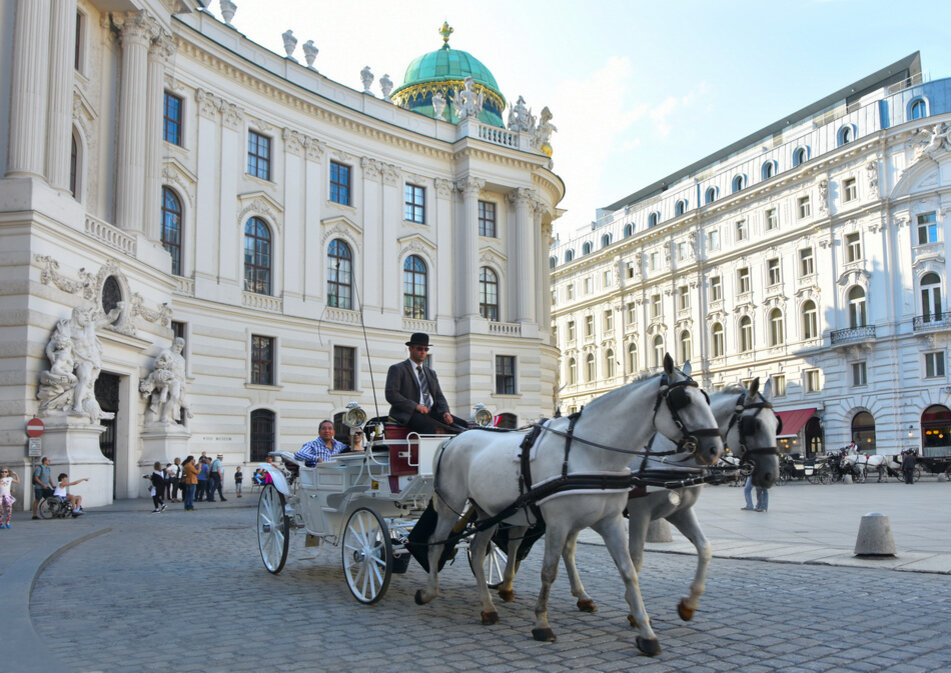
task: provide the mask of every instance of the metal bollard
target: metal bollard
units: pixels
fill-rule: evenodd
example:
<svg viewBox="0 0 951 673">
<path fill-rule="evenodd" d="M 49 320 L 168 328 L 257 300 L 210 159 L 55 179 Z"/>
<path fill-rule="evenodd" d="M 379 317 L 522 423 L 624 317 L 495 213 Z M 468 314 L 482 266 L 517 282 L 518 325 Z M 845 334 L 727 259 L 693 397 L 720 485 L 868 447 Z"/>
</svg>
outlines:
<svg viewBox="0 0 951 673">
<path fill-rule="evenodd" d="M 885 556 L 896 556 L 896 550 L 889 519 L 886 515 L 875 512 L 871 512 L 862 517 L 855 545 L 854 556 L 870 556 L 874 557 Z"/>
<path fill-rule="evenodd" d="M 666 519 L 658 519 L 650 522 L 647 533 L 646 541 L 658 543 L 672 542 L 672 535 L 670 525 Z"/>
</svg>

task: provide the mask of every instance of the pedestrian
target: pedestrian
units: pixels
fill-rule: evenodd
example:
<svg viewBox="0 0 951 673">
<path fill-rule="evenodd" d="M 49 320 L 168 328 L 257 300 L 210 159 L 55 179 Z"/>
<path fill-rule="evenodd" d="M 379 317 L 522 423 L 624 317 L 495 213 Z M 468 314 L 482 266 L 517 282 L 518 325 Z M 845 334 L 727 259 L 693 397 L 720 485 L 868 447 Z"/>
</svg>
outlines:
<svg viewBox="0 0 951 673">
<path fill-rule="evenodd" d="M 55 488 L 52 480 L 50 462 L 49 458 L 44 456 L 33 471 L 32 476 L 32 482 L 34 490 L 34 495 L 32 511 L 32 519 L 39 519 L 37 510 L 39 503 L 43 498 L 52 496 Z"/>
<path fill-rule="evenodd" d="M 199 459 L 196 495 L 195 500 L 199 502 L 206 500 L 213 503 L 212 494 L 208 491 L 209 483 L 209 479 L 210 467 L 207 458 L 203 457 Z"/>
<path fill-rule="evenodd" d="M 146 475 L 145 478 L 150 479 L 150 495 L 152 496 L 154 508 L 152 513 L 158 513 L 167 509 L 163 497 L 165 489 L 165 473 L 161 465 L 160 461 L 155 461 L 151 475 Z"/>
<path fill-rule="evenodd" d="M 169 472 L 172 466 L 172 463 L 167 463 L 165 468 L 162 471 L 164 486 L 164 500 L 168 502 L 172 502 L 171 494 L 172 482 L 172 478 Z"/>
<path fill-rule="evenodd" d="M 85 513 L 82 507 L 82 496 L 67 493 L 69 487 L 85 481 L 89 481 L 89 477 L 70 482 L 66 473 L 62 473 L 58 475 L 58 484 L 53 493 L 53 497 L 57 497 L 71 506 L 72 510 L 72 517 L 75 518 Z"/>
<path fill-rule="evenodd" d="M 903 452 L 902 467 L 904 478 L 906 484 L 914 484 L 914 473 L 916 462 L 916 458 L 914 450 L 909 449 L 909 450 Z"/>
<path fill-rule="evenodd" d="M 223 502 L 227 500 L 223 495 L 223 491 L 222 487 L 223 477 L 222 454 L 218 454 L 215 460 L 211 462 L 209 478 L 210 497 L 214 499 L 214 494 L 217 489 L 219 500 Z"/>
<path fill-rule="evenodd" d="M 181 465 L 184 476 L 184 494 L 183 498 L 185 511 L 194 511 L 193 503 L 198 482 L 198 470 L 194 462 L 194 456 L 188 455 Z"/>
<path fill-rule="evenodd" d="M 168 470 L 172 479 L 172 502 L 180 502 L 179 493 L 184 494 L 184 484 L 182 480 L 183 474 L 181 466 L 181 459 L 176 457 Z"/>
<path fill-rule="evenodd" d="M 20 484 L 20 479 L 16 472 L 4 466 L 0 468 L 0 528 L 11 529 L 11 518 L 13 505 L 16 501 L 12 494 L 12 484 Z"/>
<path fill-rule="evenodd" d="M 756 489 L 757 502 L 754 508 L 752 498 L 752 492 L 753 486 L 752 475 L 747 477 L 744 489 L 744 493 L 746 505 L 740 509 L 744 510 L 760 512 L 766 512 L 768 508 L 768 490 L 757 486 Z"/>
<path fill-rule="evenodd" d="M 243 475 L 242 468 L 240 465 L 236 468 L 235 477 L 234 475 L 235 485 L 236 497 L 241 499 L 242 495 L 242 489 Z"/>
</svg>

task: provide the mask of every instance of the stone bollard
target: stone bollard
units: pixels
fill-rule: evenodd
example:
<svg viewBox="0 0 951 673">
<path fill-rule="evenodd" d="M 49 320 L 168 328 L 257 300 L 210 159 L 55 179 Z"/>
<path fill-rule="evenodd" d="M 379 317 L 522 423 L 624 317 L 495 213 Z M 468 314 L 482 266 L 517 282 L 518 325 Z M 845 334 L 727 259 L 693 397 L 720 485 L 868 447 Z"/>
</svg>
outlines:
<svg viewBox="0 0 951 673">
<path fill-rule="evenodd" d="M 647 533 L 646 542 L 660 543 L 673 542 L 670 525 L 666 519 L 658 519 L 650 522 Z"/>
<path fill-rule="evenodd" d="M 853 555 L 860 556 L 896 556 L 896 550 L 889 519 L 886 515 L 875 512 L 871 512 L 862 517 Z"/>
</svg>

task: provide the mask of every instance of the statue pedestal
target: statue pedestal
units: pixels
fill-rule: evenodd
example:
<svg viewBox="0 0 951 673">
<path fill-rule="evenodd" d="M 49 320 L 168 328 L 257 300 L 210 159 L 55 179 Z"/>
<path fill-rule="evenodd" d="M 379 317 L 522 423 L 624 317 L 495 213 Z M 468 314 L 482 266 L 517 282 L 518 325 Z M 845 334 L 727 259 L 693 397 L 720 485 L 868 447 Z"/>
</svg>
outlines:
<svg viewBox="0 0 951 673">
<path fill-rule="evenodd" d="M 156 461 L 160 462 L 163 468 L 177 457 L 183 459 L 188 455 L 188 445 L 191 434 L 184 426 L 172 423 L 166 424 L 155 423 L 146 425 L 140 436 L 143 447 L 139 465 L 151 472 Z"/>
<path fill-rule="evenodd" d="M 69 488 L 70 492 L 82 496 L 84 507 L 95 507 L 110 504 L 113 500 L 114 465 L 100 451 L 99 438 L 106 428 L 98 424 L 90 424 L 87 417 L 56 414 L 43 417 L 46 429 L 42 437 L 42 454 L 50 458 L 53 479 L 55 485 L 57 474 L 67 472 L 70 482 L 88 477 L 89 481 Z"/>
</svg>

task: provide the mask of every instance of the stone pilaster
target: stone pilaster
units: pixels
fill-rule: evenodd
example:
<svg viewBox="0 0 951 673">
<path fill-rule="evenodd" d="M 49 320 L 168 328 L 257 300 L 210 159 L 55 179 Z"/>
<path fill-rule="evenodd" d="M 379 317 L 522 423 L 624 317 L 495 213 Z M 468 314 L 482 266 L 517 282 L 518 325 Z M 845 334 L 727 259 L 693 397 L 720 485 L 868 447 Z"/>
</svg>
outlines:
<svg viewBox="0 0 951 673">
<path fill-rule="evenodd" d="M 50 0 L 18 0 L 15 12 L 11 92 L 10 128 L 7 177 L 45 177 L 45 156 L 48 108 L 49 63 L 49 49 L 43 48 L 49 37 L 51 5 Z"/>
<path fill-rule="evenodd" d="M 456 186 L 463 196 L 464 216 L 459 235 L 461 258 L 457 258 L 460 263 L 460 275 L 457 314 L 466 317 L 477 317 L 479 313 L 478 278 L 478 197 L 485 184 L 483 180 L 470 177 L 458 182 Z"/>
<path fill-rule="evenodd" d="M 520 322 L 536 322 L 536 287 L 535 276 L 536 258 L 535 251 L 537 250 L 535 232 L 536 227 L 534 211 L 534 191 L 529 189 L 520 188 L 509 193 L 508 198 L 514 203 L 517 249 L 527 254 L 520 255 L 516 269 L 517 276 L 515 280 L 519 287 L 516 319 Z"/>
<path fill-rule="evenodd" d="M 46 165 L 49 182 L 55 188 L 65 190 L 69 189 L 73 94 L 74 60 L 73 51 L 75 36 L 76 0 L 58 0 L 52 4 L 49 42 L 50 48 L 49 100 Z"/>
<path fill-rule="evenodd" d="M 161 240 L 161 183 L 163 130 L 165 74 L 168 64 L 175 52 L 175 43 L 171 35 L 163 32 L 152 42 L 148 53 L 146 97 L 147 115 L 146 119 L 145 160 L 145 186 L 143 220 L 147 236 L 156 240 Z"/>
</svg>

